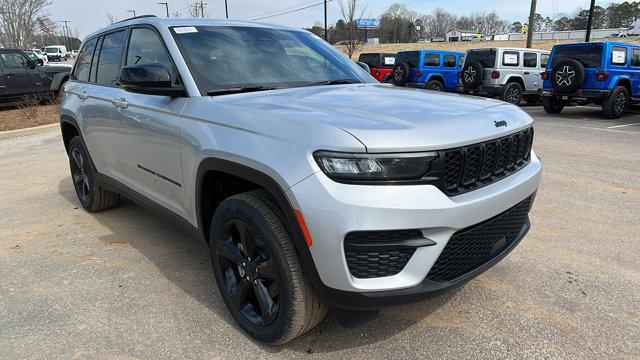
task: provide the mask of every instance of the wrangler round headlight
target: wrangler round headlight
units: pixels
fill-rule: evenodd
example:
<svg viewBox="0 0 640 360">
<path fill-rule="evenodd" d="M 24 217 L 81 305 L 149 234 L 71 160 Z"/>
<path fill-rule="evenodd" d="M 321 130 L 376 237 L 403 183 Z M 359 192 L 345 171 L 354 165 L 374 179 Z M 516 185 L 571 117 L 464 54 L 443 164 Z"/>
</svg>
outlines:
<svg viewBox="0 0 640 360">
<path fill-rule="evenodd" d="M 326 175 L 331 178 L 336 180 L 357 181 L 387 181 L 420 180 L 424 175 L 428 173 L 430 162 L 439 155 L 435 152 L 380 154 L 342 153 L 337 152 L 317 151 L 314 155 L 315 160 Z"/>
</svg>

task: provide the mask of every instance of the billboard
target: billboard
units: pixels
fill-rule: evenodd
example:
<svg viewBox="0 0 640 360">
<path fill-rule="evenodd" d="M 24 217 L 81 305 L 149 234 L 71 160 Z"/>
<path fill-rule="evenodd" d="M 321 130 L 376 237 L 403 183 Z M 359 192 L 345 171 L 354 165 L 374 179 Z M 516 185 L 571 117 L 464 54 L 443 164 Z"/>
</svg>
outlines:
<svg viewBox="0 0 640 360">
<path fill-rule="evenodd" d="M 379 19 L 360 19 L 355 21 L 355 24 L 357 28 L 362 29 L 366 29 L 370 30 L 375 29 L 379 29 L 381 26 L 381 20 Z"/>
</svg>

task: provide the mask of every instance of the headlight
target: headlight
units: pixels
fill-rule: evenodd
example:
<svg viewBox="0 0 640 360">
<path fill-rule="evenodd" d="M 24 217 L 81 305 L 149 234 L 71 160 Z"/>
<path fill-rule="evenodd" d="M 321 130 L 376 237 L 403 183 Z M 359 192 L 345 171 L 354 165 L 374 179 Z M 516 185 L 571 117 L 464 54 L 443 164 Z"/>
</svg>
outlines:
<svg viewBox="0 0 640 360">
<path fill-rule="evenodd" d="M 314 155 L 315 160 L 326 175 L 334 180 L 353 181 L 399 181 L 420 180 L 428 173 L 430 164 L 439 155 L 435 152 L 408 153 L 388 154 L 373 154 L 345 153 L 321 151 L 316 151 Z"/>
</svg>

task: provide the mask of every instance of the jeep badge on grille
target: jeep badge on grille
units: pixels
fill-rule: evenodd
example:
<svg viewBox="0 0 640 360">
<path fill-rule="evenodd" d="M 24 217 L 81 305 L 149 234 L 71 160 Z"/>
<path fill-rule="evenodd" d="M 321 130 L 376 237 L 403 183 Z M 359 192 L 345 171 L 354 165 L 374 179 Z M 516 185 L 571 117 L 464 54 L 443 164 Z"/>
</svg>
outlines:
<svg viewBox="0 0 640 360">
<path fill-rule="evenodd" d="M 497 127 L 504 127 L 502 126 L 506 127 L 508 126 L 507 122 L 503 120 L 504 121 L 494 121 L 494 125 Z"/>
</svg>

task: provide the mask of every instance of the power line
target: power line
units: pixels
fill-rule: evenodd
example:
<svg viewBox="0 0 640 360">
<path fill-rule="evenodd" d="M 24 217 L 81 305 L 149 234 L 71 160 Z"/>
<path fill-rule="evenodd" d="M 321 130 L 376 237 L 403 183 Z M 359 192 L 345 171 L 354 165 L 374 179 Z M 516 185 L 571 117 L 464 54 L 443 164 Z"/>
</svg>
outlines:
<svg viewBox="0 0 640 360">
<path fill-rule="evenodd" d="M 313 3 L 317 2 L 319 0 L 309 0 L 311 1 L 306 1 L 302 3 L 276 10 L 272 10 L 267 12 L 254 15 L 250 16 L 242 17 L 242 19 L 250 19 L 256 17 L 260 17 L 269 15 L 296 8 Z"/>
<path fill-rule="evenodd" d="M 252 19 L 252 21 L 260 20 L 279 16 L 308 9 L 317 6 L 326 4 L 323 0 L 322 2 L 316 3 L 312 5 L 310 5 L 297 9 L 284 12 L 276 14 Z M 332 0 L 327 0 L 327 2 L 334 1 Z"/>
</svg>

